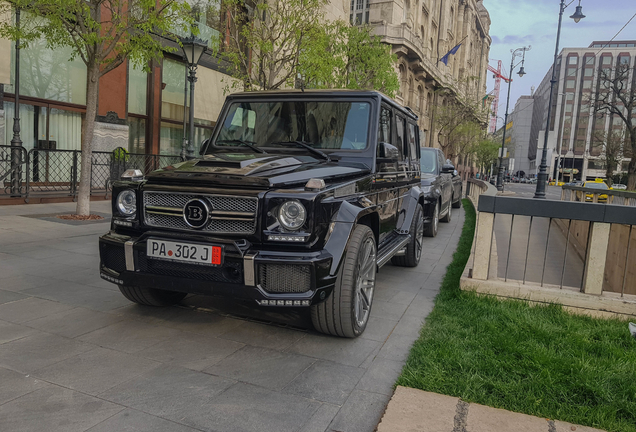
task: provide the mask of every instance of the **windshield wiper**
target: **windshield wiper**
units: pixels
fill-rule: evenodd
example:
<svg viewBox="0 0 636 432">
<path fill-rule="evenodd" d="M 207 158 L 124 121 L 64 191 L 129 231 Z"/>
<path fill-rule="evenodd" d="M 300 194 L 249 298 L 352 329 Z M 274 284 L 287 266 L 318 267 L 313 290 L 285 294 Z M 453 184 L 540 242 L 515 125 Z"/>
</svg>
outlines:
<svg viewBox="0 0 636 432">
<path fill-rule="evenodd" d="M 229 140 L 217 140 L 215 144 L 223 143 L 230 144 L 236 144 L 248 146 L 250 148 L 260 153 L 264 153 L 264 154 L 268 153 L 264 150 L 254 145 L 256 143 L 252 141 L 248 141 L 237 139 L 233 139 Z"/>
<path fill-rule="evenodd" d="M 315 148 L 311 146 L 306 141 L 294 140 L 296 141 L 276 142 L 271 144 L 286 145 L 296 145 L 302 147 L 319 156 L 326 160 L 326 161 L 331 162 L 329 155 L 320 150 Z"/>
</svg>

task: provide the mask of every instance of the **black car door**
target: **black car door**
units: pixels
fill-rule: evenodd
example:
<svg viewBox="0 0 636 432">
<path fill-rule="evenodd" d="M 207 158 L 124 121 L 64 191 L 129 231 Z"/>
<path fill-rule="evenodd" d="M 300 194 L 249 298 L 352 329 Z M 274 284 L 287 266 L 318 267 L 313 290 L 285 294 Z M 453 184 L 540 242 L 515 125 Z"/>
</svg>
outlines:
<svg viewBox="0 0 636 432">
<path fill-rule="evenodd" d="M 394 231 L 396 224 L 398 197 L 398 177 L 401 173 L 398 169 L 398 161 L 404 156 L 401 156 L 403 152 L 399 146 L 395 146 L 395 117 L 392 109 L 382 104 L 381 109 L 378 136 L 378 152 L 380 151 L 381 143 L 386 143 L 397 148 L 397 158 L 393 157 L 383 157 L 378 153 L 376 161 L 376 173 L 375 177 L 374 188 L 377 192 L 376 197 L 379 208 L 380 228 L 380 236 L 379 241 L 382 242 L 388 234 Z"/>
</svg>

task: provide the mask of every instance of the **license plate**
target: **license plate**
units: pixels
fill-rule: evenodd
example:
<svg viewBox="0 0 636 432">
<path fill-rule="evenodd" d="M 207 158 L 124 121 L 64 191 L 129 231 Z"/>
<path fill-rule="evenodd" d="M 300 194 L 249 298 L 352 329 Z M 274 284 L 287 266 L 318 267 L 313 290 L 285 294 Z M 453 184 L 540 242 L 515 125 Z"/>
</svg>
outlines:
<svg viewBox="0 0 636 432">
<path fill-rule="evenodd" d="M 223 257 L 223 247 L 221 246 L 196 244 L 150 239 L 147 242 L 147 256 L 151 258 L 205 265 L 221 266 Z"/>
</svg>

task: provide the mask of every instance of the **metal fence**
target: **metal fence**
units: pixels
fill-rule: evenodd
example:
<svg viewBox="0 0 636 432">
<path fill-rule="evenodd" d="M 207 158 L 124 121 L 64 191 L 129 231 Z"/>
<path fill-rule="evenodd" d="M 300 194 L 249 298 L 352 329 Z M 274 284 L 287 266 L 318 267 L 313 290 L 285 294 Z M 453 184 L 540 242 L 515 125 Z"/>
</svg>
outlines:
<svg viewBox="0 0 636 432">
<path fill-rule="evenodd" d="M 46 193 L 76 196 L 81 176 L 81 150 L 71 150 L 32 149 L 28 151 L 23 147 L 0 146 L 0 180 L 4 183 L 0 195 L 26 198 L 33 193 Z M 139 169 L 145 175 L 157 169 L 182 161 L 181 156 L 176 155 L 130 154 L 122 148 L 118 148 L 111 152 L 92 152 L 91 163 L 91 193 L 103 193 L 108 194 L 114 181 L 118 180 L 127 169 Z"/>
</svg>

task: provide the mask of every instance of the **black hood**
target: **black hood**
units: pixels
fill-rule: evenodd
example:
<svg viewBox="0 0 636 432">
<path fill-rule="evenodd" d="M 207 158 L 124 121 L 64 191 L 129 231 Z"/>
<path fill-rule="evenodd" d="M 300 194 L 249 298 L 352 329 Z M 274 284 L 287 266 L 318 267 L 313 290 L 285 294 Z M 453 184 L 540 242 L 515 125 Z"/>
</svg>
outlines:
<svg viewBox="0 0 636 432">
<path fill-rule="evenodd" d="M 425 186 L 431 185 L 437 178 L 438 177 L 436 174 L 430 173 L 421 173 L 421 184 Z"/>
<path fill-rule="evenodd" d="M 371 170 L 363 164 L 347 164 L 324 161 L 307 155 L 271 154 L 245 153 L 224 153 L 204 156 L 200 158 L 172 165 L 152 172 L 147 177 L 149 183 L 183 183 L 203 185 L 212 185 L 235 186 L 259 188 L 276 188 L 303 185 L 311 178 L 323 178 L 327 183 L 335 178 L 339 182 L 368 174 Z"/>
</svg>

